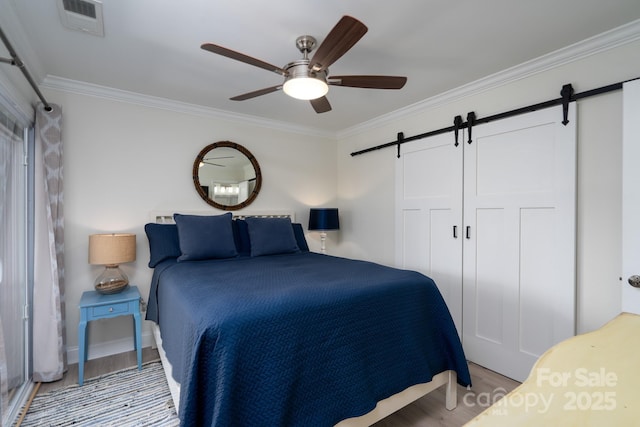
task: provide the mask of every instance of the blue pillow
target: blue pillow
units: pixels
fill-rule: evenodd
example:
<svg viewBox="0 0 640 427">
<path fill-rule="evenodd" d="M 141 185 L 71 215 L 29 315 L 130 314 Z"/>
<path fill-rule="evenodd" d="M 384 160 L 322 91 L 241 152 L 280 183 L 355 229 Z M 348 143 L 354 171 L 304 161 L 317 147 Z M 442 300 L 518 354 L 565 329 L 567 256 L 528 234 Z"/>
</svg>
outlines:
<svg viewBox="0 0 640 427">
<path fill-rule="evenodd" d="M 296 240 L 291 222 L 289 218 L 271 218 L 249 217 L 244 220 L 247 222 L 251 245 L 251 256 L 254 257 L 258 256 L 298 252 L 300 251 L 298 246 Z"/>
<path fill-rule="evenodd" d="M 234 235 L 237 251 L 239 256 L 250 256 L 251 252 L 251 247 L 247 222 L 241 219 L 237 219 L 233 221 L 233 227 Z"/>
<path fill-rule="evenodd" d="M 302 225 L 298 223 L 292 223 L 292 225 L 296 241 L 300 251 L 304 252 L 308 252 L 309 250 L 308 244 L 307 244 Z"/>
<path fill-rule="evenodd" d="M 237 256 L 237 252 L 233 234 L 232 215 L 230 212 L 222 215 L 210 216 L 203 216 L 174 214 L 174 219 L 177 226 L 181 254 L 177 261 L 187 261 L 209 259 L 228 258 Z"/>
<path fill-rule="evenodd" d="M 181 253 L 178 237 L 178 232 L 176 224 L 165 224 L 147 223 L 144 228 L 149 242 L 150 254 L 149 267 L 153 268 L 162 261 L 173 258 L 174 259 L 179 257 Z"/>
</svg>

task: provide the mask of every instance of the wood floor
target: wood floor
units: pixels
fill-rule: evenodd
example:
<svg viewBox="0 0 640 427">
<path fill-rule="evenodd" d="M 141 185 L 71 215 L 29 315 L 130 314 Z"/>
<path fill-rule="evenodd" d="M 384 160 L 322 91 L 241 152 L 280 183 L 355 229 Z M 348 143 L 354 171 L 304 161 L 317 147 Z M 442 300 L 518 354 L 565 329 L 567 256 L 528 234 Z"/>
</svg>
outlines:
<svg viewBox="0 0 640 427">
<path fill-rule="evenodd" d="M 458 404 L 456 409 L 449 411 L 445 409 L 445 393 L 443 387 L 433 392 L 375 424 L 376 427 L 460 427 L 486 408 L 487 402 L 491 402 L 494 397 L 499 397 L 516 387 L 519 383 L 475 364 L 469 363 L 472 379 L 473 387 L 471 391 L 458 385 Z M 136 365 L 136 353 L 133 351 L 99 359 L 90 360 L 85 365 L 85 380 L 97 376 Z M 72 364 L 69 368 L 63 379 L 53 383 L 43 383 L 37 392 L 41 393 L 78 382 L 78 364 Z M 159 359 L 157 350 L 149 348 L 143 348 L 143 362 Z"/>
<path fill-rule="evenodd" d="M 495 398 L 499 398 L 519 385 L 520 383 L 473 363 L 469 363 L 473 387 L 470 391 L 463 387 L 458 385 L 458 404 L 454 410 L 448 411 L 445 407 L 445 392 L 443 387 L 427 395 L 375 424 L 374 427 L 460 427 L 487 408 L 489 403 Z"/>
</svg>

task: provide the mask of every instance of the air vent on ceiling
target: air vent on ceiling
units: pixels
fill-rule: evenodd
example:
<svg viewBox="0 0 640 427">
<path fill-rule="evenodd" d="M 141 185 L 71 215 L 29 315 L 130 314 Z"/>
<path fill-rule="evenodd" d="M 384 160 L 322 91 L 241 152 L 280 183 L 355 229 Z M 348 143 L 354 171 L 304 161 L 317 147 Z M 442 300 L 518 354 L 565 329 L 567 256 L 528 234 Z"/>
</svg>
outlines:
<svg viewBox="0 0 640 427">
<path fill-rule="evenodd" d="M 57 0 L 58 10 L 62 24 L 67 28 L 99 36 L 104 36 L 104 32 L 102 8 L 102 2 L 95 0 Z"/>
</svg>

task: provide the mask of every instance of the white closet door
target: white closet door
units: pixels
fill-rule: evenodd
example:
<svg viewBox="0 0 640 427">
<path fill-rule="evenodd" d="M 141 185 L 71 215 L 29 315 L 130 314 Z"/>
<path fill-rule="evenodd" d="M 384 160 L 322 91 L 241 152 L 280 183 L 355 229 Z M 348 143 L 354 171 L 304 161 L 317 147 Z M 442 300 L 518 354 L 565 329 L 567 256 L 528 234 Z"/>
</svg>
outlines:
<svg viewBox="0 0 640 427">
<path fill-rule="evenodd" d="M 640 288 L 630 286 L 628 281 L 631 276 L 640 276 L 640 142 L 640 80 L 624 83 L 623 92 L 623 208 L 622 234 L 623 248 L 622 253 L 623 265 L 622 311 L 640 313 Z"/>
<path fill-rule="evenodd" d="M 473 127 L 473 143 L 465 146 L 464 189 L 464 307 L 463 342 L 467 359 L 520 381 L 527 377 L 533 364 L 542 353 L 556 343 L 575 334 L 575 241 L 576 165 L 575 104 L 572 103 L 568 126 L 561 125 L 562 111 L 560 106 Z"/>
<path fill-rule="evenodd" d="M 450 310 L 459 334 L 462 334 L 462 234 L 461 230 L 462 210 L 462 142 L 456 148 L 453 133 L 449 133 L 412 142 L 402 146 L 401 158 L 396 161 L 396 265 L 403 268 L 419 271 L 435 280 Z"/>
</svg>

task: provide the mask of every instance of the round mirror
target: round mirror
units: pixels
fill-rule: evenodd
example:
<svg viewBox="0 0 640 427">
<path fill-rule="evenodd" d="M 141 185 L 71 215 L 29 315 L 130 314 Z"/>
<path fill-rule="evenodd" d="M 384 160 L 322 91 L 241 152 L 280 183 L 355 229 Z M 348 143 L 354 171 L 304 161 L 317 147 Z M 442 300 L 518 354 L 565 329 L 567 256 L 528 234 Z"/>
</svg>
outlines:
<svg viewBox="0 0 640 427">
<path fill-rule="evenodd" d="M 228 141 L 221 141 L 209 145 L 202 149 L 194 161 L 193 170 L 193 179 L 195 187 L 200 196 L 210 205 L 223 210 L 236 210 L 247 206 L 254 201 L 260 190 L 262 181 L 260 167 L 256 159 L 244 146 Z"/>
</svg>

